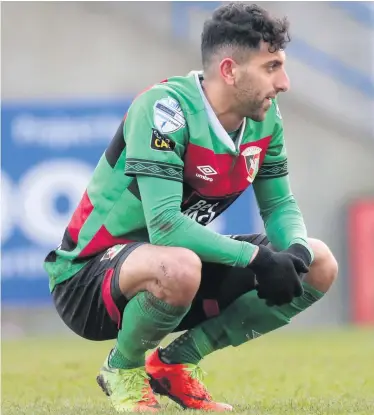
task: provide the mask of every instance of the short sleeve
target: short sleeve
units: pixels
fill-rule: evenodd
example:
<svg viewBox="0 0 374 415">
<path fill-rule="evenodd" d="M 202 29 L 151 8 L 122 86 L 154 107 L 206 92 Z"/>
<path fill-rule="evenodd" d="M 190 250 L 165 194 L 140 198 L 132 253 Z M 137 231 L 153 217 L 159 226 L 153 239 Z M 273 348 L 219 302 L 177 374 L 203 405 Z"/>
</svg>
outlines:
<svg viewBox="0 0 374 415">
<path fill-rule="evenodd" d="M 124 125 L 124 135 L 126 146 L 126 157 L 125 174 L 129 176 L 144 175 L 168 179 L 183 182 L 183 157 L 188 137 L 185 117 L 176 96 L 170 93 L 170 90 L 157 87 L 144 92 L 136 99 L 130 107 Z"/>
<path fill-rule="evenodd" d="M 273 116 L 275 120 L 275 123 L 272 137 L 264 159 L 264 161 L 255 179 L 267 179 L 285 176 L 288 174 L 287 155 L 284 139 L 284 133 L 282 117 L 276 100 L 273 100 L 273 104 L 269 116 Z"/>
</svg>

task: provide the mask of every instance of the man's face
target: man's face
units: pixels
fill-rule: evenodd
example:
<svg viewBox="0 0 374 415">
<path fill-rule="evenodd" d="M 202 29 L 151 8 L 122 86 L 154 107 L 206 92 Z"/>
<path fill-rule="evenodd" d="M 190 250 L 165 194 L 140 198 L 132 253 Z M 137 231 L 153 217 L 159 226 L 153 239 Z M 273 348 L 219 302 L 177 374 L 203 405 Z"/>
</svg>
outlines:
<svg viewBox="0 0 374 415">
<path fill-rule="evenodd" d="M 248 117 L 256 121 L 263 121 L 267 111 L 270 107 L 272 103 L 270 98 L 275 98 L 279 92 L 286 92 L 289 88 L 289 79 L 284 69 L 285 55 L 284 51 L 279 51 L 272 53 L 268 51 L 268 44 L 262 43 L 261 48 L 257 51 L 250 52 L 250 55 L 246 62 L 239 64 L 235 64 L 235 69 L 234 73 L 235 81 L 233 87 L 235 105 L 239 114 L 244 117 Z"/>
</svg>

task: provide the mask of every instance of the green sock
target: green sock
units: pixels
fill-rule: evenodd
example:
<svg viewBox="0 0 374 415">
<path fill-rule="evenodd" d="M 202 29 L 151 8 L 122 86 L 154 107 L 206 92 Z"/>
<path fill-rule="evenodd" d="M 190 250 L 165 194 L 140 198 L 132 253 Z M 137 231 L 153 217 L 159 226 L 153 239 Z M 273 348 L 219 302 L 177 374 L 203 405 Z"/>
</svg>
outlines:
<svg viewBox="0 0 374 415">
<path fill-rule="evenodd" d="M 176 307 L 168 304 L 154 296 L 148 292 L 141 292 L 131 299 L 124 310 L 122 322 L 122 327 L 118 334 L 116 347 L 112 352 L 109 358 L 109 366 L 119 368 L 133 368 L 145 366 L 145 354 L 147 350 L 157 347 L 163 338 L 174 330 L 188 311 L 190 307 Z"/>
<path fill-rule="evenodd" d="M 114 347 L 109 356 L 109 367 L 114 368 L 130 368 L 142 366 L 141 361 L 140 364 L 132 362 L 124 357 L 120 351 L 119 351 L 117 347 L 118 346 Z"/>
<path fill-rule="evenodd" d="M 228 346 L 238 346 L 250 340 L 288 324 L 293 317 L 310 306 L 325 295 L 306 283 L 303 283 L 305 293 L 300 297 L 296 298 L 289 304 L 278 307 L 268 307 L 264 300 L 259 299 L 256 291 L 251 291 L 241 296 L 229 306 L 218 316 L 204 322 L 180 336 L 161 352 L 163 360 L 169 363 L 189 363 L 196 364 L 204 357 L 215 351 Z"/>
</svg>

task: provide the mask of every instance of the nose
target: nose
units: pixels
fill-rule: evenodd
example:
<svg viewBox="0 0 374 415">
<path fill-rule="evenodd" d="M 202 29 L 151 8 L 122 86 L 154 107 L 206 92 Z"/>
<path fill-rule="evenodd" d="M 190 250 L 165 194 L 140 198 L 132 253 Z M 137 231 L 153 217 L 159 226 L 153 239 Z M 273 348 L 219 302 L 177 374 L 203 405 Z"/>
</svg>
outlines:
<svg viewBox="0 0 374 415">
<path fill-rule="evenodd" d="M 290 86 L 290 82 L 289 78 L 287 74 L 283 69 L 281 72 L 280 70 L 278 75 L 279 75 L 276 80 L 276 87 L 277 91 L 281 92 L 285 92 L 289 90 Z"/>
</svg>

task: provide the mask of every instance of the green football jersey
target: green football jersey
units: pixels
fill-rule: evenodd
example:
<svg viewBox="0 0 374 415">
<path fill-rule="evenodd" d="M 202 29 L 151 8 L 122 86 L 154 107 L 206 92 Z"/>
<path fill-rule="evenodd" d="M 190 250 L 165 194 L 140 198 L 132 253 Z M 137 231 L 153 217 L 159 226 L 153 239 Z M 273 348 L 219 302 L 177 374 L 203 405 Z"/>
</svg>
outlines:
<svg viewBox="0 0 374 415">
<path fill-rule="evenodd" d="M 207 100 L 201 87 L 202 73 L 193 72 L 186 76 L 174 77 L 155 85 L 135 98 L 111 142 L 100 159 L 85 192 L 64 233 L 61 245 L 47 256 L 44 266 L 50 277 L 50 288 L 71 277 L 86 264 L 91 257 L 115 245 L 138 241 L 150 242 L 161 245 L 185 246 L 195 251 L 202 260 L 246 267 L 256 247 L 248 243 L 234 240 L 203 227 L 211 222 L 230 206 L 247 187 L 264 179 L 281 178 L 287 176 L 287 161 L 284 143 L 282 119 L 275 99 L 262 123 L 245 118 L 234 139 L 224 130 Z M 167 200 L 169 192 L 180 192 L 179 213 L 177 223 L 182 222 L 188 231 L 170 240 L 164 235 L 173 229 L 173 220 L 151 232 L 150 227 L 157 226 L 157 219 L 147 220 L 154 207 L 146 201 L 164 194 Z M 302 223 L 300 229 L 287 239 L 286 245 L 299 238 L 306 246 L 305 230 Z M 145 177 L 152 177 L 154 184 L 141 191 Z M 262 204 L 264 216 L 268 214 L 266 205 Z M 282 184 L 288 198 L 289 189 Z M 187 240 L 193 232 L 195 239 Z"/>
</svg>

